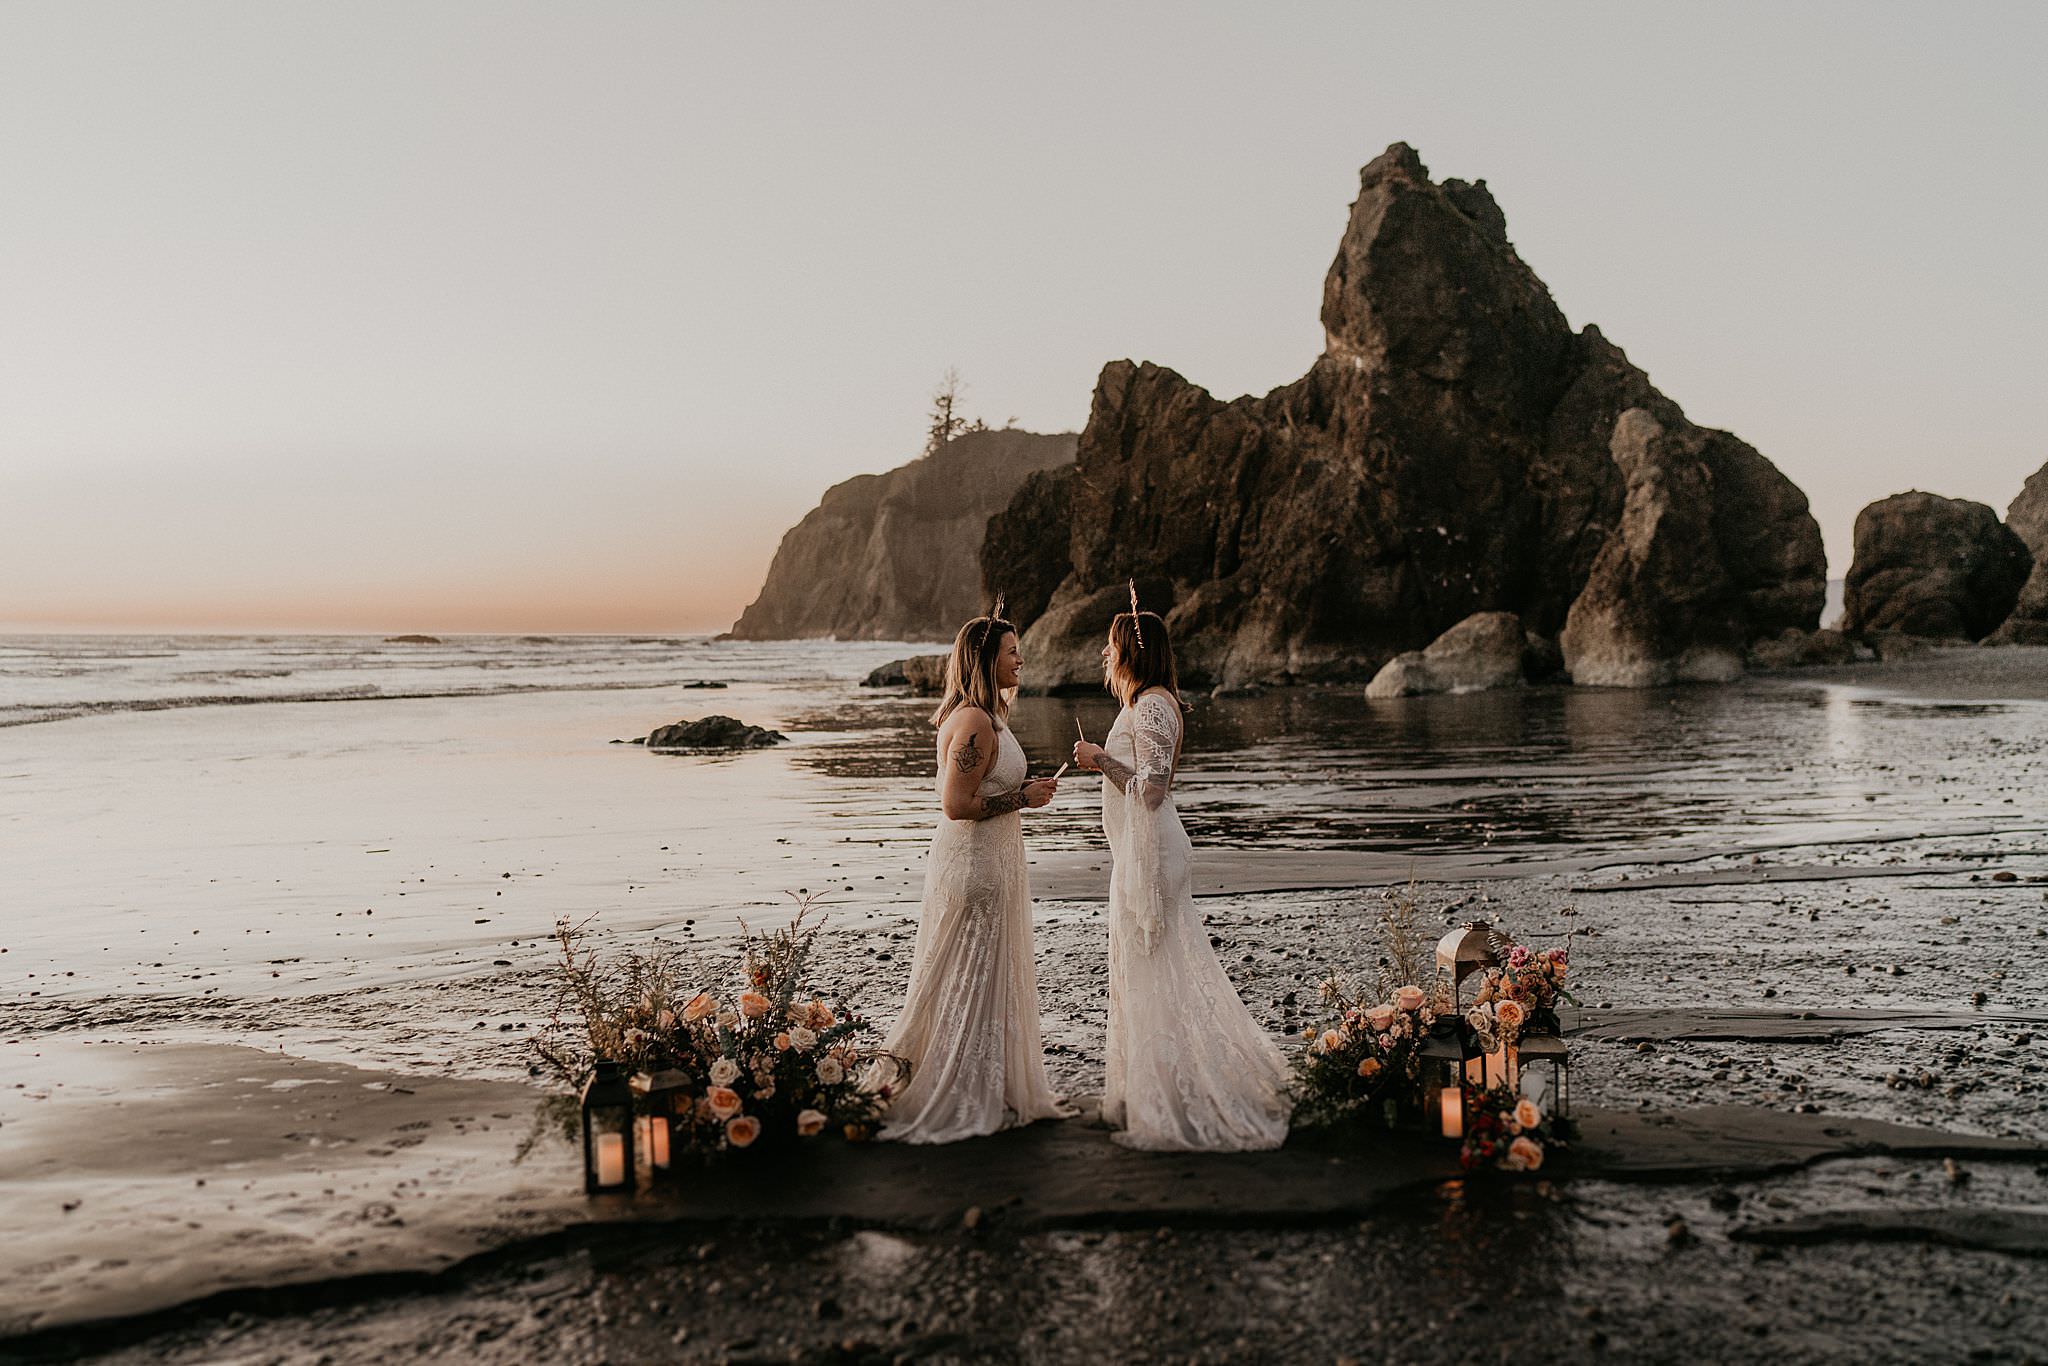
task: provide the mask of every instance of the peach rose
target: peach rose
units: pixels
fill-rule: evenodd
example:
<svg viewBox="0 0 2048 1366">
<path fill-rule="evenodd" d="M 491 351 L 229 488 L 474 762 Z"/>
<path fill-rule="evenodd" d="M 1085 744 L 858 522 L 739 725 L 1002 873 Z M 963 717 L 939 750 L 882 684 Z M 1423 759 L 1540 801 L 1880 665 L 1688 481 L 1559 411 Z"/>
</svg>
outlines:
<svg viewBox="0 0 2048 1366">
<path fill-rule="evenodd" d="M 1404 985 L 1395 992 L 1395 1004 L 1400 1010 L 1411 1012 L 1421 1009 L 1426 998 L 1422 990 L 1418 987 L 1411 985 Z"/>
<path fill-rule="evenodd" d="M 729 1029 L 734 1027 L 740 1022 L 740 1016 L 738 1012 L 730 1008 L 724 1008 L 717 1011 L 716 1022 L 719 1026 Z"/>
<path fill-rule="evenodd" d="M 1385 1032 L 1393 1022 L 1396 1012 L 1394 1006 L 1383 1004 L 1372 1007 L 1366 1013 L 1366 1019 L 1375 1032 Z"/>
<path fill-rule="evenodd" d="M 1518 1101 L 1513 1113 L 1514 1120 L 1522 1131 L 1534 1130 L 1542 1123 L 1543 1117 L 1541 1110 L 1532 1100 L 1525 1097 Z"/>
<path fill-rule="evenodd" d="M 706 1099 L 713 1117 L 721 1121 L 729 1119 L 740 1111 L 742 1102 L 738 1094 L 730 1088 L 722 1086 L 712 1086 L 706 1093 Z"/>
<path fill-rule="evenodd" d="M 788 1051 L 792 1045 L 791 1035 L 786 1032 L 775 1034 L 772 1045 L 779 1051 Z"/>
<path fill-rule="evenodd" d="M 1503 1027 L 1512 1030 L 1517 1029 L 1524 1023 L 1526 1012 L 1521 1004 L 1511 998 L 1499 1001 L 1495 1007 L 1495 1017 Z"/>
<path fill-rule="evenodd" d="M 821 1001 L 814 1000 L 805 1008 L 806 1023 L 813 1029 L 826 1029 L 831 1027 L 837 1022 L 833 1011 Z"/>
<path fill-rule="evenodd" d="M 756 1117 L 742 1115 L 729 1120 L 725 1130 L 727 1142 L 733 1147 L 742 1148 L 749 1146 L 758 1138 L 761 1130 L 760 1122 Z"/>
<path fill-rule="evenodd" d="M 827 1117 L 821 1112 L 811 1109 L 805 1109 L 797 1115 L 796 1123 L 799 1134 L 804 1137 L 811 1137 L 821 1133 L 827 1121 Z"/>
<path fill-rule="evenodd" d="M 741 993 L 739 1000 L 740 1013 L 746 1018 L 756 1019 L 766 1015 L 772 1004 L 768 997 L 758 992 L 749 991 Z"/>
<path fill-rule="evenodd" d="M 1343 1041 L 1341 1036 L 1336 1030 L 1326 1030 L 1321 1034 L 1318 1044 L 1320 1051 L 1326 1053 L 1334 1051 L 1341 1047 Z"/>
<path fill-rule="evenodd" d="M 1541 1167 L 1544 1157 L 1542 1145 L 1527 1137 L 1516 1137 L 1510 1142 L 1506 1164 L 1511 1170 L 1524 1171 L 1534 1171 Z"/>
<path fill-rule="evenodd" d="M 684 1021 L 693 1023 L 713 1013 L 717 1008 L 716 1000 L 707 992 L 700 992 L 686 1004 L 683 1014 Z"/>
<path fill-rule="evenodd" d="M 1369 1079 L 1377 1075 L 1382 1069 L 1382 1065 L 1377 1059 L 1369 1057 L 1362 1060 L 1358 1068 L 1358 1076 Z"/>
</svg>

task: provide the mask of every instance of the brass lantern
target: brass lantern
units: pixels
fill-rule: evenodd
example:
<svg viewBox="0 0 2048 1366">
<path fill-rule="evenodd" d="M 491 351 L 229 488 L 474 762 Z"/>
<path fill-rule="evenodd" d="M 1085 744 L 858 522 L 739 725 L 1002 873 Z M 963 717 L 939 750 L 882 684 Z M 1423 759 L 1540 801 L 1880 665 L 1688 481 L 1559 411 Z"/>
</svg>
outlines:
<svg viewBox="0 0 2048 1366">
<path fill-rule="evenodd" d="M 652 1181 L 665 1181 L 675 1169 L 674 1164 L 677 1120 L 683 1116 L 682 1106 L 689 1104 L 687 1073 L 671 1069 L 655 1073 L 637 1073 L 629 1083 L 631 1090 L 641 1098 L 642 1113 L 636 1123 L 636 1139 L 646 1158 Z"/>
<path fill-rule="evenodd" d="M 602 1192 L 633 1191 L 635 1181 L 634 1118 L 634 1096 L 617 1062 L 597 1060 L 581 1096 L 581 1123 L 586 1193 L 594 1195 Z"/>
<path fill-rule="evenodd" d="M 1437 946 L 1436 965 L 1439 979 L 1447 978 L 1456 1012 L 1462 1016 L 1467 1006 L 1462 994 L 1462 983 L 1471 974 L 1500 964 L 1492 945 L 1494 930 L 1485 921 L 1473 921 L 1444 935 Z"/>
</svg>

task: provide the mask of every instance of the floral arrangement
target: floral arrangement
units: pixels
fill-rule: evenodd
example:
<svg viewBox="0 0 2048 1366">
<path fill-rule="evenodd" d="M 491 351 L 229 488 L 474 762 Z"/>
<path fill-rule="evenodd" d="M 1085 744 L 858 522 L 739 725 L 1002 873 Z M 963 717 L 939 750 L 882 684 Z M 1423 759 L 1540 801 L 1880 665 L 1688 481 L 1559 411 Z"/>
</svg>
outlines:
<svg viewBox="0 0 2048 1366">
<path fill-rule="evenodd" d="M 744 938 L 741 989 L 724 994 L 693 981 L 689 965 L 672 951 L 624 952 L 607 964 L 584 943 L 584 925 L 557 924 L 561 990 L 553 1022 L 533 1046 L 569 1088 L 579 1088 L 596 1058 L 618 1062 L 627 1073 L 678 1073 L 685 1083 L 676 1100 L 671 1139 L 674 1152 L 706 1158 L 758 1145 L 775 1147 L 834 1134 L 856 1142 L 870 1137 L 891 1096 L 909 1079 L 909 1063 L 860 1041 L 877 1030 L 842 995 L 829 1003 L 809 990 L 807 963 L 821 925 L 805 925 L 811 902 L 799 898 L 798 912 L 786 928 Z"/>
<path fill-rule="evenodd" d="M 1487 969 L 1465 1018 L 1483 1052 L 1514 1045 L 1526 1029 L 1557 1033 L 1556 1005 L 1561 1001 L 1576 1003 L 1564 985 L 1568 970 L 1568 946 L 1535 951 L 1517 943 L 1508 948 L 1501 965 Z"/>
<path fill-rule="evenodd" d="M 1464 1141 L 1460 1156 L 1462 1166 L 1468 1170 L 1487 1168 L 1519 1172 L 1540 1170 L 1549 1150 L 1563 1146 L 1549 1117 L 1535 1101 L 1503 1087 L 1484 1089 L 1466 1086 L 1464 1102 Z"/>
<path fill-rule="evenodd" d="M 1360 1117 L 1391 1122 L 1403 1109 L 1418 1106 L 1421 1096 L 1420 1045 L 1436 1022 L 1439 1008 L 1448 1004 L 1411 983 L 1397 987 L 1388 1000 L 1373 1004 L 1346 996 L 1336 976 L 1322 983 L 1322 998 L 1336 1013 L 1334 1021 L 1320 1030 L 1310 1027 L 1304 1031 L 1305 1046 L 1295 1058 L 1295 1123 L 1324 1126 Z"/>
</svg>

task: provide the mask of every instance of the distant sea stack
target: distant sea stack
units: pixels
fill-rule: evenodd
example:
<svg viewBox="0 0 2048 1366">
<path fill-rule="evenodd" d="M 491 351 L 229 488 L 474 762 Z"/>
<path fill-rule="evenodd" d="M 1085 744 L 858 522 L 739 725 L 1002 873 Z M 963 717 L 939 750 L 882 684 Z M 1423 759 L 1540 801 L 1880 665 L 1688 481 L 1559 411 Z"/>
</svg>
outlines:
<svg viewBox="0 0 2048 1366">
<path fill-rule="evenodd" d="M 2044 463 L 2025 483 L 2022 490 L 2008 507 L 2005 524 L 2028 546 L 2033 561 L 2030 574 L 2022 588 L 2013 611 L 1989 640 L 1995 644 L 2048 645 L 2048 463 Z"/>
<path fill-rule="evenodd" d="M 880 475 L 860 475 L 828 489 L 819 505 L 783 537 L 758 597 L 731 630 L 732 637 L 753 640 L 806 638 L 950 640 L 963 622 L 984 610 L 980 556 L 992 515 L 1004 509 L 1031 475 L 1073 463 L 1077 437 L 1002 429 L 964 432 L 934 453 Z"/>
<path fill-rule="evenodd" d="M 1846 580 L 1843 629 L 1850 634 L 1889 632 L 1930 639 L 1976 642 L 1999 628 L 2012 613 L 2034 564 L 2027 544 L 1988 505 L 1911 490 L 1870 504 L 1859 512 L 1854 527 L 1854 559 Z"/>
<path fill-rule="evenodd" d="M 1368 166 L 1323 293 L 1324 352 L 1301 380 L 1262 396 L 1222 402 L 1168 368 L 1123 360 L 1102 369 L 1072 477 L 1034 483 L 993 526 L 982 575 L 988 588 L 1039 583 L 1047 544 L 1036 532 L 1066 523 L 1065 560 L 1023 643 L 1035 679 L 1050 688 L 1099 686 L 1100 636 L 1135 578 L 1145 605 L 1168 615 L 1188 680 L 1220 685 L 1369 678 L 1394 656 L 1423 647 L 1477 612 L 1514 612 L 1538 653 L 1557 646 L 1575 682 L 1630 685 L 1730 676 L 1754 639 L 1817 626 L 1827 589 L 1821 538 L 1802 492 L 1756 451 L 1728 433 L 1698 427 L 1591 325 L 1574 334 L 1546 288 L 1510 245 L 1504 215 L 1482 182 L 1432 181 L 1414 150 L 1397 143 Z"/>
</svg>

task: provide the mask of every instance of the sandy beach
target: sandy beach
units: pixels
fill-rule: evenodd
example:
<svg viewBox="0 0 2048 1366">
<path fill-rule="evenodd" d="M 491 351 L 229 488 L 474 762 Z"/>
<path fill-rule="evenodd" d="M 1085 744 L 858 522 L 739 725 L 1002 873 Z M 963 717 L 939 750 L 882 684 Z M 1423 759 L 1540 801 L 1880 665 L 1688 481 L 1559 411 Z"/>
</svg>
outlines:
<svg viewBox="0 0 2048 1366">
<path fill-rule="evenodd" d="M 672 1200 L 625 1213 L 583 1200 L 567 1149 L 547 1139 L 515 1164 L 544 1093 L 526 1039 L 548 1019 L 550 927 L 594 912 L 601 943 L 675 942 L 722 974 L 736 924 L 779 921 L 796 886 L 828 893 L 823 983 L 856 986 L 886 1021 L 905 980 L 929 815 L 926 703 L 856 688 L 872 647 L 820 646 L 835 663 L 799 681 L 728 678 L 724 691 L 606 690 L 121 711 L 0 729 L 0 772 L 23 794 L 3 832 L 38 904 L 7 919 L 0 1039 L 0 1206 L 19 1235 L 0 1254 L 6 1360 L 98 1353 L 133 1361 L 428 1359 L 1062 1359 L 1102 1297 L 1145 1306 L 1174 1354 L 1206 1360 L 1261 1360 L 1269 1337 L 1308 1359 L 1485 1341 L 1480 1303 L 1499 1296 L 1527 1311 L 1547 1361 L 1603 1344 L 1654 1361 L 1701 1340 L 1735 1356 L 1778 1328 L 1744 1296 L 1824 1278 L 1896 1306 L 1882 1342 L 1943 1344 L 2019 1361 L 2044 1327 L 2037 1210 L 2048 1117 L 2038 1044 L 2048 915 L 2048 651 L 1946 651 L 1909 661 L 1625 696 L 1556 690 L 1372 704 L 1333 688 L 1198 706 L 1184 797 L 1212 938 L 1254 1013 L 1280 1035 L 1312 1022 L 1315 982 L 1371 963 L 1377 899 L 1412 878 L 1427 922 L 1486 915 L 1529 939 L 1570 932 L 1583 1000 L 1574 1096 L 1621 1137 L 1540 1187 L 1444 1182 L 1441 1156 L 1287 1148 L 1265 1175 L 1219 1181 L 1233 1202 L 1161 1199 L 1189 1178 L 1144 1156 L 1089 1186 L 1097 1129 L 967 1161 L 995 1186 L 924 1174 L 925 1203 L 890 1199 L 886 1169 L 845 1168 L 847 1194 L 801 1206 Z M 1058 1084 L 1083 1097 L 1100 1085 L 1103 861 L 1087 791 L 1071 786 L 1031 834 L 1047 1059 Z M 607 742 L 713 709 L 786 730 L 790 746 L 731 758 L 661 756 Z M 1036 762 L 1106 705 L 1026 698 L 1015 725 Z M 1003 1174 L 1048 1161 L 1077 1182 L 1070 1204 L 1006 1203 Z M 1863 1340 L 1843 1321 L 1770 1341 L 1786 1360 L 1834 1360 Z M 1849 1131 L 1862 1124 L 1910 1125 L 1920 1137 L 1888 1148 Z M 1245 1335 L 1210 1333 L 1215 1303 L 1237 1304 Z M 1751 1117 L 1749 1137 L 1711 1129 L 1716 1106 Z M 1515 1238 L 1539 1238 L 1561 1256 L 1515 1260 Z M 1677 1298 L 1655 1288 L 1676 1267 L 1691 1288 Z M 1525 1264 L 1496 1289 L 1487 1267 Z M 715 678 L 709 655 L 676 670 Z"/>
</svg>

